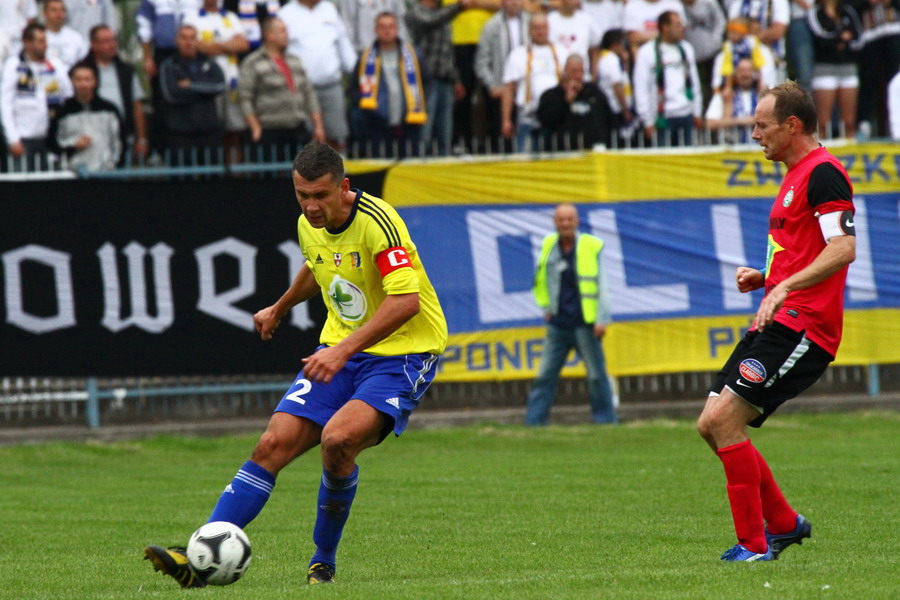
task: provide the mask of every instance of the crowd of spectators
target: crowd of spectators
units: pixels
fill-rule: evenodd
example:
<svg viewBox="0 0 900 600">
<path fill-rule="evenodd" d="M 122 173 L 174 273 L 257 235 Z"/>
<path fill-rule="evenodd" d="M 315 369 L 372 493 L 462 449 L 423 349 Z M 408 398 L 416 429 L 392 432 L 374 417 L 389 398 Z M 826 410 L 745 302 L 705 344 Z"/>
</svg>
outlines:
<svg viewBox="0 0 900 600">
<path fill-rule="evenodd" d="M 747 142 L 758 91 L 791 77 L 813 92 L 818 109 L 820 138 L 899 135 L 898 94 L 900 87 L 900 0 L 141 0 L 128 30 L 136 32 L 143 60 L 130 62 L 119 53 L 118 42 L 123 41 L 122 12 L 111 0 L 20 0 L 0 3 L 0 109 L 4 154 L 27 169 L 55 153 L 91 169 L 141 162 L 176 151 L 190 151 L 196 160 L 284 160 L 313 137 L 353 156 L 406 156 L 476 152 L 580 149 L 597 145 L 688 145 L 703 130 L 726 142 Z"/>
</svg>

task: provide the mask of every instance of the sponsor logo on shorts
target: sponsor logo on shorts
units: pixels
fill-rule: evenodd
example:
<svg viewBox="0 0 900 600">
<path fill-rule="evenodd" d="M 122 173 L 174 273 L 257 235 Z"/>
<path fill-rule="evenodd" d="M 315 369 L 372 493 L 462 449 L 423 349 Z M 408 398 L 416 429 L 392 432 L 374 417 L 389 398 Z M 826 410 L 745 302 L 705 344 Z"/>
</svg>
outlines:
<svg viewBox="0 0 900 600">
<path fill-rule="evenodd" d="M 755 359 L 750 358 L 742 361 L 739 367 L 740 376 L 752 383 L 758 383 L 763 382 L 766 378 L 766 371 L 762 363 Z"/>
<path fill-rule="evenodd" d="M 790 309 L 786 311 L 787 312 L 785 313 L 794 318 L 797 318 L 799 314 L 798 311 L 797 311 L 793 309 Z"/>
<path fill-rule="evenodd" d="M 386 403 L 398 409 L 399 409 L 399 398 L 395 397 L 393 397 L 385 400 Z"/>
</svg>

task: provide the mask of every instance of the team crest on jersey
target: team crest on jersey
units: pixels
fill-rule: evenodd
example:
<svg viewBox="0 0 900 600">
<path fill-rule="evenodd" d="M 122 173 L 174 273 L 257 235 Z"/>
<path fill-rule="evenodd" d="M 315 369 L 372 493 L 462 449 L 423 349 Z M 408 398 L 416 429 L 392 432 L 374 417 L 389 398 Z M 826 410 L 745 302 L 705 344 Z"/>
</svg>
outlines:
<svg viewBox="0 0 900 600">
<path fill-rule="evenodd" d="M 762 363 L 755 359 L 750 358 L 742 361 L 739 367 L 740 376 L 752 383 L 760 383 L 766 379 L 766 371 Z"/>
<path fill-rule="evenodd" d="M 359 268 L 361 265 L 361 260 L 359 252 L 350 252 L 351 268 Z"/>
<path fill-rule="evenodd" d="M 335 266 L 338 267 L 341 265 L 342 261 L 342 253 L 333 253 L 333 257 Z"/>
<path fill-rule="evenodd" d="M 783 199 L 783 207 L 789 207 L 792 202 L 794 196 L 794 192 L 792 187 L 785 195 Z"/>
<path fill-rule="evenodd" d="M 367 299 L 361 289 L 351 282 L 344 279 L 337 275 L 335 275 L 328 289 L 328 295 L 336 312 L 343 320 L 352 322 L 361 320 L 365 316 L 367 309 Z"/>
</svg>

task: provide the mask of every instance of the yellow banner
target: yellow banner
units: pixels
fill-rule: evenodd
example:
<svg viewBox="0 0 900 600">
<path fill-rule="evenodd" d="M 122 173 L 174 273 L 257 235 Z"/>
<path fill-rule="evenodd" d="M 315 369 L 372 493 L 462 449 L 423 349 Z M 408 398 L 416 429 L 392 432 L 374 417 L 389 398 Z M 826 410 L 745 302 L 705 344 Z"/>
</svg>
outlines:
<svg viewBox="0 0 900 600">
<path fill-rule="evenodd" d="M 689 199 L 747 198 L 776 195 L 785 171 L 783 164 L 767 161 L 759 149 L 724 152 L 717 148 L 706 151 L 691 148 L 681 150 L 598 152 L 576 156 L 531 158 L 525 155 L 473 161 L 468 163 L 404 161 L 390 169 L 385 180 L 384 197 L 395 206 L 554 203 L 561 201 L 582 202 L 614 202 Z M 900 189 L 900 146 L 885 144 L 829 146 L 829 150 L 841 159 L 851 178 L 856 194 L 894 192 Z"/>
<path fill-rule="evenodd" d="M 717 370 L 721 367 L 750 323 L 748 317 L 714 317 L 614 323 L 603 341 L 608 370 L 614 376 Z M 452 334 L 441 367 L 440 381 L 485 381 L 533 378 L 537 375 L 543 343 L 544 327 L 530 327 Z M 843 341 L 835 363 L 845 365 L 900 362 L 900 346 L 896 339 L 896 327 L 900 320 L 900 309 L 847 310 L 845 317 Z M 573 352 L 562 374 L 569 377 L 581 377 L 585 375 L 583 363 L 576 359 Z"/>
</svg>

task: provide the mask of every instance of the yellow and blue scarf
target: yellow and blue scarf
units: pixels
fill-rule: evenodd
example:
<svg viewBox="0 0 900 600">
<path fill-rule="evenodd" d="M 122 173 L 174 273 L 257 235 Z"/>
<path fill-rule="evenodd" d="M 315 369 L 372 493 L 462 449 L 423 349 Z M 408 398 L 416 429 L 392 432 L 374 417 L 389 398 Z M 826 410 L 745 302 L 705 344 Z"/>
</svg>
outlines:
<svg viewBox="0 0 900 600">
<path fill-rule="evenodd" d="M 420 66 L 414 50 L 410 44 L 401 41 L 399 45 L 401 56 L 403 73 L 401 79 L 407 109 L 405 120 L 406 124 L 419 125 L 424 124 L 427 118 L 423 85 Z M 378 110 L 378 96 L 381 74 L 381 57 L 377 49 L 377 41 L 372 45 L 364 50 L 360 60 L 359 77 L 359 84 L 360 96 L 359 107 L 364 110 Z"/>
</svg>

